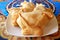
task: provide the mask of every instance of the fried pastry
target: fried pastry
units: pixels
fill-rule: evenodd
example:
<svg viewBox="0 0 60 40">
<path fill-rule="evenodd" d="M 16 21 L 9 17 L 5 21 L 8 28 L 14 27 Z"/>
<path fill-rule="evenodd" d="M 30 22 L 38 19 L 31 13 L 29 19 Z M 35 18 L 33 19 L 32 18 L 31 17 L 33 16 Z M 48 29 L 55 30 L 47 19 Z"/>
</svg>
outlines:
<svg viewBox="0 0 60 40">
<path fill-rule="evenodd" d="M 48 15 L 46 16 L 48 16 L 52 18 L 53 16 L 53 12 L 51 8 L 46 8 L 45 5 L 41 4 L 36 4 L 36 8 L 35 6 L 34 11 L 39 11 L 44 13 Z"/>
<path fill-rule="evenodd" d="M 23 11 L 24 12 L 29 12 L 34 11 L 32 10 L 36 7 L 35 6 L 32 2 L 27 2 L 25 1 L 22 3 L 21 4 L 22 7 L 20 7 Z"/>
<path fill-rule="evenodd" d="M 21 3 L 22 7 L 14 8 L 12 8 L 8 9 L 9 14 L 11 14 L 12 25 L 15 26 L 19 26 L 16 21 L 18 17 L 21 12 L 26 12 L 33 11 L 33 10 L 35 6 L 33 3 L 29 2 L 24 1 L 26 2 Z"/>
<path fill-rule="evenodd" d="M 44 28 L 45 28 L 48 23 L 53 17 L 54 16 L 52 10 L 44 7 L 39 4 L 39 5 L 35 7 L 35 9 L 31 12 L 25 12 L 20 14 L 17 20 L 18 25 L 19 25 L 22 30 L 22 33 L 25 35 L 40 35 L 40 37 L 43 33 Z"/>
<path fill-rule="evenodd" d="M 43 12 L 45 9 L 45 5 L 41 4 L 36 4 L 36 8 L 35 6 L 34 11 L 40 10 L 38 11 Z"/>
<path fill-rule="evenodd" d="M 18 8 L 10 8 L 9 11 L 10 16 L 11 14 L 12 25 L 14 26 L 18 26 L 17 22 L 16 21 L 18 17 L 21 12 L 22 11 Z"/>
<path fill-rule="evenodd" d="M 24 34 L 24 35 L 42 35 L 43 33 L 42 33 L 42 29 L 40 29 L 40 27 L 35 26 L 35 25 L 33 26 L 33 25 L 30 26 L 30 25 L 27 24 L 26 21 L 20 15 L 19 18 L 17 19 L 17 22 L 22 30 L 22 34 Z M 35 27 L 34 27 L 35 26 Z"/>
<path fill-rule="evenodd" d="M 10 15 L 11 13 L 11 19 L 12 25 L 17 26 L 19 26 L 21 28 L 23 36 L 24 35 L 41 35 L 39 36 L 43 35 L 43 31 L 46 26 L 53 17 L 54 17 L 53 12 L 50 8 L 46 8 L 43 4 L 36 4 L 36 7 L 32 2 L 28 2 L 24 1 L 25 2 L 21 3 L 21 7 L 17 8 L 12 8 L 8 10 L 9 12 Z"/>
</svg>

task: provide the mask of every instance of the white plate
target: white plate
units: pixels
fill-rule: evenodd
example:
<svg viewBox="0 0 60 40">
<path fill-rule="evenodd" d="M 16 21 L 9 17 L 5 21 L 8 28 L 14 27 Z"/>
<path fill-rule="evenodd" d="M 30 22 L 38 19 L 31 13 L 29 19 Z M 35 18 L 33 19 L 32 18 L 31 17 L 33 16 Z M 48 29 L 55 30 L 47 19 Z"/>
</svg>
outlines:
<svg viewBox="0 0 60 40">
<path fill-rule="evenodd" d="M 13 27 L 11 24 L 11 20 L 10 17 L 12 16 L 9 15 L 7 19 L 6 25 L 8 33 L 10 34 L 8 35 L 12 35 L 22 37 L 36 37 L 36 35 L 25 35 L 25 36 L 21 34 L 21 29 L 17 27 Z M 52 34 L 58 31 L 58 24 L 56 18 L 54 17 L 48 24 L 46 28 L 44 30 L 44 34 L 41 36 L 44 36 Z"/>
</svg>

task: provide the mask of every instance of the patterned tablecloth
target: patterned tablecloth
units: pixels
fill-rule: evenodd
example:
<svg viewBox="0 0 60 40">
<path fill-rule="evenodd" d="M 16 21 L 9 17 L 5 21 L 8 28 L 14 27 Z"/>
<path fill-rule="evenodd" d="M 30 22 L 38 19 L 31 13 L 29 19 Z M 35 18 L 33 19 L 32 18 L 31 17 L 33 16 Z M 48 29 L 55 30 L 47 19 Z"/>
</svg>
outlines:
<svg viewBox="0 0 60 40">
<path fill-rule="evenodd" d="M 23 37 L 18 37 L 10 35 L 8 35 L 5 24 L 6 24 L 6 20 L 3 20 L 1 23 L 1 19 L 0 22 L 0 33 L 1 37 L 2 37 L 9 40 L 32 40 L 30 39 L 35 40 L 52 40 L 60 38 L 60 15 L 59 15 L 55 18 L 57 18 L 59 27 L 59 31 L 51 35 L 50 35 L 43 37 L 37 37 L 33 38 Z M 4 16 L 2 17 L 0 16 L 0 20 L 1 18 L 4 18 Z"/>
</svg>

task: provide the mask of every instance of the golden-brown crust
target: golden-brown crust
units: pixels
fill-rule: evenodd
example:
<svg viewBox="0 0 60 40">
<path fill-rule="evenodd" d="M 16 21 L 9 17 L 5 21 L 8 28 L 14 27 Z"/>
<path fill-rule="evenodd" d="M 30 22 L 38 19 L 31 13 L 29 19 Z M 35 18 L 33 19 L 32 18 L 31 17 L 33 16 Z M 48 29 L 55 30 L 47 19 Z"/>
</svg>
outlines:
<svg viewBox="0 0 60 40">
<path fill-rule="evenodd" d="M 52 19 L 54 15 L 53 14 L 52 10 L 50 8 L 46 8 L 41 4 L 36 5 L 36 8 L 35 5 L 33 3 L 24 1 L 21 5 L 23 6 L 18 8 L 13 8 L 9 11 L 11 14 L 12 23 L 14 26 L 18 26 L 19 24 L 19 26 L 22 30 L 22 34 L 27 35 L 41 35 L 39 36 L 43 35 L 43 31 L 48 22 Z"/>
<path fill-rule="evenodd" d="M 46 17 L 47 15 L 49 19 L 53 18 L 54 16 L 52 9 L 48 8 L 45 8 L 44 12 L 42 13 L 46 14 Z"/>
<path fill-rule="evenodd" d="M 19 8 L 21 8 L 23 12 L 29 12 L 34 11 L 32 10 L 36 7 L 35 6 L 32 2 L 28 2 L 24 1 L 24 2 L 20 4 L 23 6 Z"/>
<path fill-rule="evenodd" d="M 21 27 L 22 30 L 22 32 L 24 35 L 40 35 L 40 36 L 43 35 L 43 31 L 48 22 L 53 18 L 53 12 L 51 11 L 51 9 L 47 9 L 47 8 L 41 6 L 41 8 L 40 8 L 40 6 L 38 6 L 39 7 L 39 9 L 35 8 L 34 11 L 30 12 L 22 13 L 17 20 L 18 25 Z M 40 9 L 41 9 L 41 10 Z M 43 10 L 42 9 L 43 9 Z M 42 11 L 41 11 L 42 10 Z"/>
<path fill-rule="evenodd" d="M 17 26 L 19 26 L 16 21 L 19 16 L 19 15 L 21 12 L 20 8 L 10 8 L 9 10 L 9 14 L 11 14 L 12 25 L 15 26 L 19 27 Z"/>
</svg>

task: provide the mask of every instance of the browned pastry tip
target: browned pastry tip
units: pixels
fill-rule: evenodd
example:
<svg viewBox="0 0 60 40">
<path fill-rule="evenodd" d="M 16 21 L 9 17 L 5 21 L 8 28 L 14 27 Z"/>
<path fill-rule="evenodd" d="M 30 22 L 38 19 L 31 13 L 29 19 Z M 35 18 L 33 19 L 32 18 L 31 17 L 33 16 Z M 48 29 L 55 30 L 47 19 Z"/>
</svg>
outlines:
<svg viewBox="0 0 60 40">
<path fill-rule="evenodd" d="M 28 2 L 24 1 L 24 2 L 20 4 L 23 6 L 19 8 L 21 8 L 23 12 L 29 12 L 34 11 L 32 10 L 36 7 L 35 6 L 32 2 Z"/>
<path fill-rule="evenodd" d="M 18 27 L 19 27 L 19 26 L 16 21 L 19 16 L 20 15 L 22 11 L 21 12 L 20 8 L 10 8 L 8 11 L 11 16 L 12 24 L 13 26 Z"/>
<path fill-rule="evenodd" d="M 42 13 L 47 15 L 49 19 L 52 19 L 54 16 L 52 9 L 48 8 L 44 8 L 47 10 L 43 11 L 44 12 Z"/>
</svg>

